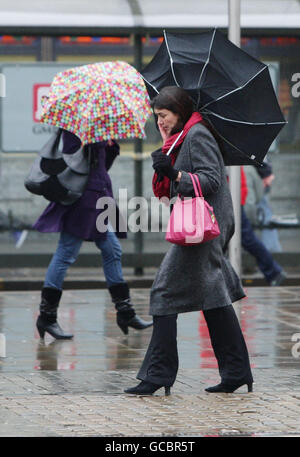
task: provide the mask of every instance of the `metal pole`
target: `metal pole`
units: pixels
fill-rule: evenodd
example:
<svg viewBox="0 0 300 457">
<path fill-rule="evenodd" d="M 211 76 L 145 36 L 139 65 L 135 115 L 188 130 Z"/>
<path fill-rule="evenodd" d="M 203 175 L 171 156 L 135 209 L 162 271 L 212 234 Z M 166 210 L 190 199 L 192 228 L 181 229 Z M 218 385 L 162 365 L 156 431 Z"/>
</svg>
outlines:
<svg viewBox="0 0 300 457">
<path fill-rule="evenodd" d="M 240 166 L 228 166 L 229 178 L 229 184 L 233 202 L 233 206 L 235 218 L 235 232 L 229 244 L 229 258 L 237 274 L 241 276 L 242 271 L 241 250 L 241 210 L 240 187 L 241 183 L 240 174 Z M 240 47 L 240 38 L 241 34 L 240 21 L 240 0 L 228 0 L 228 6 L 229 26 L 228 37 L 231 42 Z"/>
<path fill-rule="evenodd" d="M 41 37 L 40 40 L 39 56 L 38 56 L 37 60 L 42 61 L 53 61 L 55 60 L 54 49 L 54 42 L 55 38 L 53 37 Z"/>
<path fill-rule="evenodd" d="M 137 156 L 134 162 L 134 174 L 135 192 L 135 196 L 142 196 L 143 192 L 143 160 L 137 160 Z M 136 33 L 134 36 L 134 65 L 137 71 L 141 71 L 142 67 L 142 35 Z M 134 250 L 136 257 L 140 258 L 141 254 L 142 254 L 144 245 L 143 232 L 139 232 L 135 233 L 134 238 Z M 134 144 L 134 149 L 135 155 L 143 153 L 143 143 L 141 139 L 135 139 Z M 140 276 L 143 275 L 143 267 L 135 267 L 135 274 Z"/>
</svg>

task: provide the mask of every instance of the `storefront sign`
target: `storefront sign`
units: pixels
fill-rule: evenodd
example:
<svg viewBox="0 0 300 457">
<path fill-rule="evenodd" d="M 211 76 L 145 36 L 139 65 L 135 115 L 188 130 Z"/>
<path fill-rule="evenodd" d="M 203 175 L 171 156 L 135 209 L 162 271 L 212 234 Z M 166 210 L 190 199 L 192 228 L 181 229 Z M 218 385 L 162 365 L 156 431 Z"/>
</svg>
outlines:
<svg viewBox="0 0 300 457">
<path fill-rule="evenodd" d="M 56 64 L 39 63 L 35 64 L 2 64 L 0 67 L 0 73 L 5 83 L 5 97 L 0 98 L 0 128 L 0 150 L 4 152 L 32 152 L 39 151 L 42 146 L 47 140 L 52 132 L 55 131 L 55 127 L 40 123 L 39 122 L 41 114 L 43 97 L 47 96 L 52 80 L 56 73 L 81 64 Z"/>
</svg>

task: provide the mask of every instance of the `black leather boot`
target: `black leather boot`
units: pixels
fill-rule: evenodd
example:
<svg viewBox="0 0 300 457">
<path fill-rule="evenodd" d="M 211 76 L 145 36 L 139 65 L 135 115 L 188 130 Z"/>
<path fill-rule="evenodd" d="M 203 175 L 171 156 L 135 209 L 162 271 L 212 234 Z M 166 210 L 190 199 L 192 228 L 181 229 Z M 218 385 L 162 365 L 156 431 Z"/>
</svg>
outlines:
<svg viewBox="0 0 300 457">
<path fill-rule="evenodd" d="M 151 395 L 156 392 L 156 391 L 162 387 L 166 388 L 165 389 L 165 396 L 169 396 L 171 392 L 170 389 L 172 388 L 169 386 L 163 386 L 144 381 L 141 381 L 137 386 L 130 388 L 124 390 L 125 393 L 137 395 Z"/>
<path fill-rule="evenodd" d="M 154 323 L 151 321 L 147 322 L 138 317 L 136 314 L 132 304 L 131 303 L 129 293 L 129 288 L 127 283 L 119 283 L 108 288 L 113 302 L 117 311 L 117 317 L 116 315 L 117 324 L 123 332 L 124 334 L 128 335 L 128 327 L 140 330 L 150 327 Z"/>
<path fill-rule="evenodd" d="M 204 390 L 210 393 L 220 393 L 218 392 L 225 393 L 232 393 L 239 388 L 245 384 L 247 384 L 248 389 L 248 393 L 253 391 L 253 382 L 245 382 L 241 382 L 233 385 L 224 383 L 222 381 L 220 384 L 210 387 L 209 387 Z"/>
<path fill-rule="evenodd" d="M 38 318 L 36 323 L 40 338 L 44 338 L 45 332 L 47 332 L 52 336 L 57 339 L 70 339 L 74 336 L 72 334 L 68 334 L 63 331 L 57 322 L 57 311 L 62 293 L 62 291 L 54 288 L 44 287 L 41 292 L 40 314 Z"/>
</svg>

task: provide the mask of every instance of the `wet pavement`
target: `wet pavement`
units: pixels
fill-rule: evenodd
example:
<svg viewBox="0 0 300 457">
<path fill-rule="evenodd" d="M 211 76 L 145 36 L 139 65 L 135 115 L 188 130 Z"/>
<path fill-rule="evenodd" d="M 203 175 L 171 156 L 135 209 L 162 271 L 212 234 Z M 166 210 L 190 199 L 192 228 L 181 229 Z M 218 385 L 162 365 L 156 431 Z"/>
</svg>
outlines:
<svg viewBox="0 0 300 457">
<path fill-rule="evenodd" d="M 201 312 L 180 315 L 178 322 L 178 346 L 180 362 L 178 377 L 169 397 L 164 397 L 162 389 L 151 397 L 136 397 L 123 394 L 123 389 L 136 384 L 135 375 L 140 365 L 151 336 L 151 329 L 140 331 L 129 330 L 129 336 L 124 336 L 115 324 L 115 314 L 107 290 L 65 290 L 59 311 L 59 322 L 66 331 L 74 333 L 74 339 L 69 341 L 56 341 L 48 334 L 43 342 L 34 327 L 38 313 L 39 291 L 0 291 L 0 334 L 5 335 L 6 349 L 0 337 L 0 436 L 20 437 L 24 436 L 45 437 L 124 436 L 300 436 L 300 287 L 280 287 L 274 288 L 246 287 L 247 298 L 235 305 L 248 347 L 255 381 L 253 393 L 247 394 L 245 386 L 232 394 L 209 394 L 204 391 L 205 387 L 219 382 L 217 367 L 210 344 L 206 326 Z M 149 319 L 148 312 L 149 289 L 132 289 L 131 294 L 138 313 L 145 319 Z"/>
</svg>

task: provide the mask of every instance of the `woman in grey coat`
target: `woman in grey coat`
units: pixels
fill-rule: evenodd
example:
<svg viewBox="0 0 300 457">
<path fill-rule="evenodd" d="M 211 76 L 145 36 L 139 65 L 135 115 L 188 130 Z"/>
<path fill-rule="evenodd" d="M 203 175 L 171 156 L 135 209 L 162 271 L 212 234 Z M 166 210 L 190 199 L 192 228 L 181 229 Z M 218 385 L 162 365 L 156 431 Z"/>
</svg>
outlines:
<svg viewBox="0 0 300 457">
<path fill-rule="evenodd" d="M 221 376 L 221 384 L 207 388 L 207 392 L 232 392 L 246 383 L 251 392 L 253 380 L 246 345 L 232 303 L 245 296 L 239 279 L 226 256 L 228 244 L 234 232 L 234 217 L 231 197 L 222 156 L 216 140 L 205 125 L 201 115 L 193 111 L 193 102 L 184 90 L 174 86 L 164 88 L 155 98 L 152 103 L 164 144 L 162 149 L 152 153 L 154 173 L 153 188 L 156 197 L 173 197 L 179 194 L 183 197 L 195 196 L 189 172 L 198 175 L 204 197 L 213 208 L 220 228 L 220 236 L 205 243 L 189 246 L 172 245 L 163 260 L 152 286 L 150 298 L 150 313 L 153 317 L 153 334 L 144 360 L 137 376 L 142 381 L 137 386 L 125 390 L 126 394 L 152 394 L 161 387 L 165 387 L 166 394 L 170 394 L 170 388 L 175 381 L 178 369 L 177 334 L 177 314 L 191 311 L 203 311 Z M 170 155 L 166 154 L 176 139 L 176 146 Z"/>
</svg>

